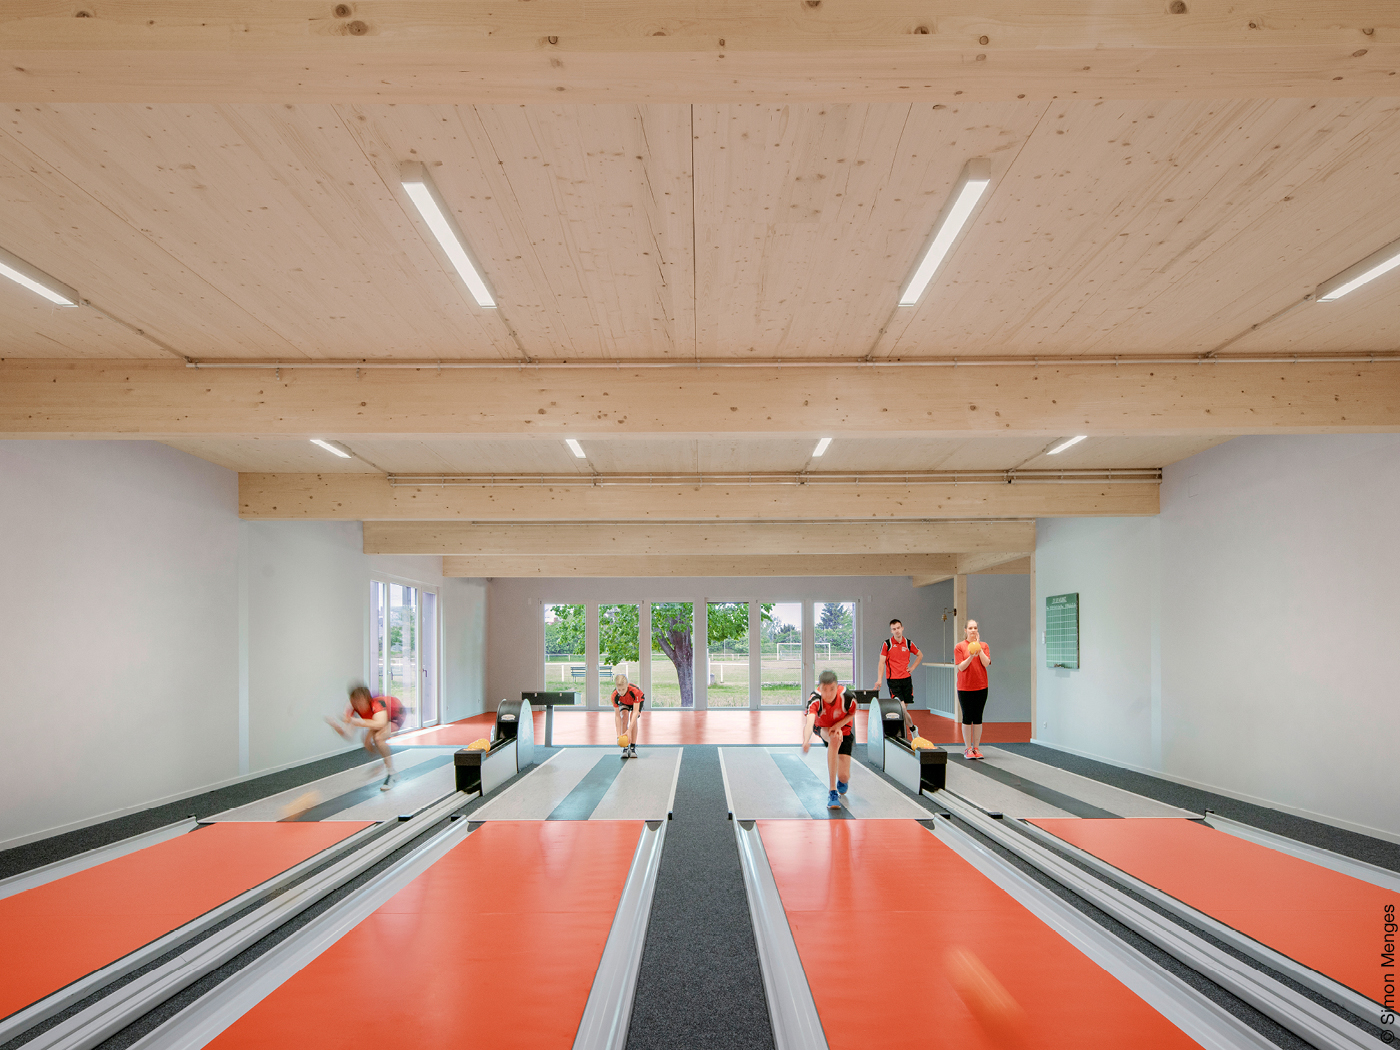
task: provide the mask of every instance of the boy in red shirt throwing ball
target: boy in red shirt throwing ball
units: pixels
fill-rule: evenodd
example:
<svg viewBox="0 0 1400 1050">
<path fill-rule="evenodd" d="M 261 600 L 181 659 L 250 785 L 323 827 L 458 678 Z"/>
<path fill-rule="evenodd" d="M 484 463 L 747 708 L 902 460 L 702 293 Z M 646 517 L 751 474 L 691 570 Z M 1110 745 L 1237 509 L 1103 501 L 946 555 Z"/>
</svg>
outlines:
<svg viewBox="0 0 1400 1050">
<path fill-rule="evenodd" d="M 853 723 L 858 709 L 855 701 L 848 701 L 834 671 L 824 669 L 819 676 L 818 692 L 812 693 L 806 714 L 803 747 L 804 755 L 809 751 L 814 728 L 819 728 L 828 751 L 829 787 L 828 808 L 840 809 L 841 797 L 848 792 L 854 735 Z"/>
<path fill-rule="evenodd" d="M 988 645 L 980 640 L 978 625 L 975 620 L 968 620 L 965 630 L 966 638 L 955 646 L 953 658 L 957 673 L 956 688 L 962 715 L 962 730 L 965 743 L 964 758 L 971 760 L 985 758 L 979 748 L 982 731 L 983 713 L 988 694 L 988 680 L 987 669 L 991 661 Z"/>
<path fill-rule="evenodd" d="M 619 673 L 614 677 L 615 688 L 610 698 L 615 710 L 615 720 L 619 745 L 622 749 L 622 758 L 636 757 L 636 747 L 638 720 L 644 701 L 644 696 L 639 688 L 629 683 L 626 674 Z"/>
</svg>

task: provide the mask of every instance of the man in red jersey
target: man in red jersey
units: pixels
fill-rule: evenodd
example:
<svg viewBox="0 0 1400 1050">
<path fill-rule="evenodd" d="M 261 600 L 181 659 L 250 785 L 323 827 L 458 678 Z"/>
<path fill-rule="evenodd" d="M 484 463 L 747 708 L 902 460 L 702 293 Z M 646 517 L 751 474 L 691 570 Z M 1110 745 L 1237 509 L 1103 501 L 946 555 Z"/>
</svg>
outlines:
<svg viewBox="0 0 1400 1050">
<path fill-rule="evenodd" d="M 630 683 L 626 675 L 618 672 L 614 678 L 615 687 L 611 697 L 615 712 L 615 726 L 620 746 L 623 746 L 623 757 L 636 757 L 635 749 L 637 738 L 638 721 L 644 702 L 644 695 L 638 687 Z M 624 734 L 629 742 L 625 745 L 621 745 Z"/>
<path fill-rule="evenodd" d="M 400 699 L 390 696 L 374 696 L 364 683 L 357 683 L 349 688 L 349 703 L 339 725 L 328 719 L 333 728 L 344 737 L 350 737 L 352 727 L 364 727 L 363 745 L 366 751 L 379 754 L 383 764 L 384 779 L 380 786 L 381 791 L 389 791 L 396 779 L 389 742 L 391 735 L 403 726 L 407 712 Z"/>
<path fill-rule="evenodd" d="M 988 644 L 981 641 L 977 621 L 968 620 L 965 630 L 966 639 L 955 646 L 953 658 L 957 674 L 956 688 L 962 716 L 962 731 L 965 743 L 964 757 L 971 760 L 985 758 L 979 748 L 982 732 L 983 714 L 988 694 L 988 677 L 987 672 L 991 659 Z"/>
<path fill-rule="evenodd" d="M 883 681 L 888 680 L 890 698 L 900 701 L 909 739 L 913 740 L 919 733 L 908 710 L 914 702 L 912 672 L 922 663 L 922 653 L 912 641 L 905 638 L 903 624 L 899 619 L 891 619 L 890 624 L 890 638 L 883 643 L 878 664 L 877 682 L 874 687 L 877 692 Z"/>
<path fill-rule="evenodd" d="M 854 736 L 854 721 L 858 708 L 854 700 L 847 699 L 834 671 L 825 669 L 819 676 L 818 690 L 811 694 L 806 714 L 803 741 L 803 754 L 809 751 L 814 729 L 820 729 L 820 734 L 828 749 L 829 791 L 827 808 L 840 809 L 841 797 L 848 792 Z"/>
</svg>

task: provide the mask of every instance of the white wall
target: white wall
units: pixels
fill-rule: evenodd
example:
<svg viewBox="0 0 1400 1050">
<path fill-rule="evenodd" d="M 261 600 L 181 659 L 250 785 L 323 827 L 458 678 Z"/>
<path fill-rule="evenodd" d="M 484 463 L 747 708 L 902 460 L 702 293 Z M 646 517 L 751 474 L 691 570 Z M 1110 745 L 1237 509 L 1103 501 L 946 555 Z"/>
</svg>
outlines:
<svg viewBox="0 0 1400 1050">
<path fill-rule="evenodd" d="M 942 608 L 952 606 L 952 583 L 914 589 L 908 577 L 829 577 L 795 578 L 751 578 L 495 579 L 489 585 L 487 642 L 488 694 L 492 708 L 499 699 L 543 687 L 543 624 L 541 602 L 558 603 L 715 600 L 812 601 L 861 600 L 861 636 L 858 640 L 857 678 L 864 685 L 874 684 L 879 647 L 888 635 L 888 621 L 896 616 L 905 622 L 906 634 L 936 659 L 943 648 Z"/>
<path fill-rule="evenodd" d="M 483 581 L 441 579 L 441 558 L 364 556 L 357 522 L 239 522 L 235 473 L 153 442 L 5 441 L 0 443 L 0 575 L 10 587 L 0 607 L 0 650 L 14 713 L 10 750 L 0 769 L 0 848 L 195 793 L 263 771 L 306 761 L 344 748 L 321 720 L 344 704 L 345 683 L 366 673 L 370 574 L 375 571 L 441 589 L 446 635 L 444 713 L 449 718 L 481 709 L 485 603 Z"/>
<path fill-rule="evenodd" d="M 1081 596 L 1082 671 L 1058 673 L 1043 667 L 1043 650 L 1037 648 L 1039 735 L 1049 742 L 1354 829 L 1400 839 L 1400 809 L 1385 790 L 1400 724 L 1396 682 L 1400 679 L 1400 613 L 1395 605 L 1400 588 L 1400 436 L 1243 437 L 1166 468 L 1160 516 L 1154 520 L 1041 521 L 1037 540 L 1037 606 L 1042 621 L 1045 595 L 1078 590 Z"/>
<path fill-rule="evenodd" d="M 1028 575 L 989 575 L 968 576 L 968 618 L 978 621 L 979 635 L 991 646 L 992 664 L 989 670 L 989 695 L 984 717 L 990 721 L 1029 722 L 1031 715 L 1031 660 L 1030 579 Z M 945 659 L 952 659 L 950 650 Z"/>
</svg>

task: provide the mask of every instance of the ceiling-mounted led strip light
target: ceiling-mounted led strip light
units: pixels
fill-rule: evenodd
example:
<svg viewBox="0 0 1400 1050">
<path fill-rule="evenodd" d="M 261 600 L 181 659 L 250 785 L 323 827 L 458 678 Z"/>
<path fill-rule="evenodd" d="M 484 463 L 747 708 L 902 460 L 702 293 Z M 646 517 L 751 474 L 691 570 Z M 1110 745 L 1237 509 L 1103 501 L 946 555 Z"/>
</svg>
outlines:
<svg viewBox="0 0 1400 1050">
<path fill-rule="evenodd" d="M 452 217 L 449 209 L 429 177 L 423 163 L 408 162 L 401 165 L 401 181 L 404 189 L 479 306 L 486 309 L 495 309 L 497 304 L 494 297 L 469 253 L 465 240 Z"/>
<path fill-rule="evenodd" d="M 77 307 L 81 301 L 78 292 L 4 249 L 0 248 L 0 274 L 61 307 Z"/>
<path fill-rule="evenodd" d="M 576 458 L 585 459 L 586 455 L 579 442 L 576 439 L 570 438 L 565 439 L 566 444 Z"/>
<path fill-rule="evenodd" d="M 1050 455 L 1057 454 L 1086 439 L 1087 435 L 1079 435 L 1067 439 L 1053 448 L 1049 449 L 1045 454 Z"/>
<path fill-rule="evenodd" d="M 968 221 L 990 182 L 990 161 L 985 158 L 976 158 L 967 162 L 939 218 L 930 244 L 899 300 L 901 306 L 916 305 Z"/>
<path fill-rule="evenodd" d="M 1315 293 L 1316 300 L 1320 302 L 1332 302 L 1367 283 L 1400 266 L 1400 241 L 1395 241 L 1318 286 Z"/>
<path fill-rule="evenodd" d="M 320 439 L 310 439 L 311 443 L 341 458 L 353 458 L 352 454 L 337 442 L 333 442 Z"/>
<path fill-rule="evenodd" d="M 825 437 L 820 439 L 812 455 L 815 459 L 823 456 L 825 452 L 831 443 L 832 438 Z"/>
</svg>

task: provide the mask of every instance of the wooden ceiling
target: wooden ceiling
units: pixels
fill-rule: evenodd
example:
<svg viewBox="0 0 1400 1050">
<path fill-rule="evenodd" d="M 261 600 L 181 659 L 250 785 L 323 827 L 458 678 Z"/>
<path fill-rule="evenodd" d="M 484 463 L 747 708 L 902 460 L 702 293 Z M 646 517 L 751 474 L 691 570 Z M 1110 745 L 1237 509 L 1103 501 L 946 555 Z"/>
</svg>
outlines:
<svg viewBox="0 0 1400 1050">
<path fill-rule="evenodd" d="M 0 356 L 7 358 L 451 359 L 616 360 L 644 358 L 1171 355 L 1207 352 L 1232 339 L 1231 352 L 1321 353 L 1394 350 L 1400 338 L 1395 282 L 1379 282 L 1334 304 L 1309 304 L 1239 338 L 1330 276 L 1400 235 L 1400 209 L 1370 206 L 1391 199 L 1400 174 L 1400 100 L 1320 99 L 525 106 L 10 104 L 0 125 L 0 244 L 64 281 L 125 325 L 91 309 L 58 310 L 11 284 L 0 287 Z M 480 311 L 440 259 L 397 184 L 399 163 L 425 160 L 498 293 L 501 310 Z M 994 185 L 961 244 L 918 308 L 894 305 L 965 159 L 991 156 Z"/>
<path fill-rule="evenodd" d="M 587 460 L 577 459 L 559 438 L 495 439 L 447 438 L 418 440 L 327 434 L 326 438 L 341 441 L 360 458 L 340 459 L 304 439 L 248 438 L 184 438 L 165 441 L 171 446 L 242 473 L 279 473 L 510 474 L 623 474 L 653 472 L 677 475 L 759 472 L 831 471 L 836 472 L 985 470 L 1116 469 L 1161 467 L 1221 443 L 1224 437 L 1095 437 L 1050 457 L 1044 454 L 1052 444 L 1041 437 L 976 437 L 952 435 L 896 435 L 882 438 L 838 436 L 821 459 L 812 458 L 815 441 L 809 437 L 775 438 L 760 435 L 698 438 L 584 438 Z"/>
</svg>

